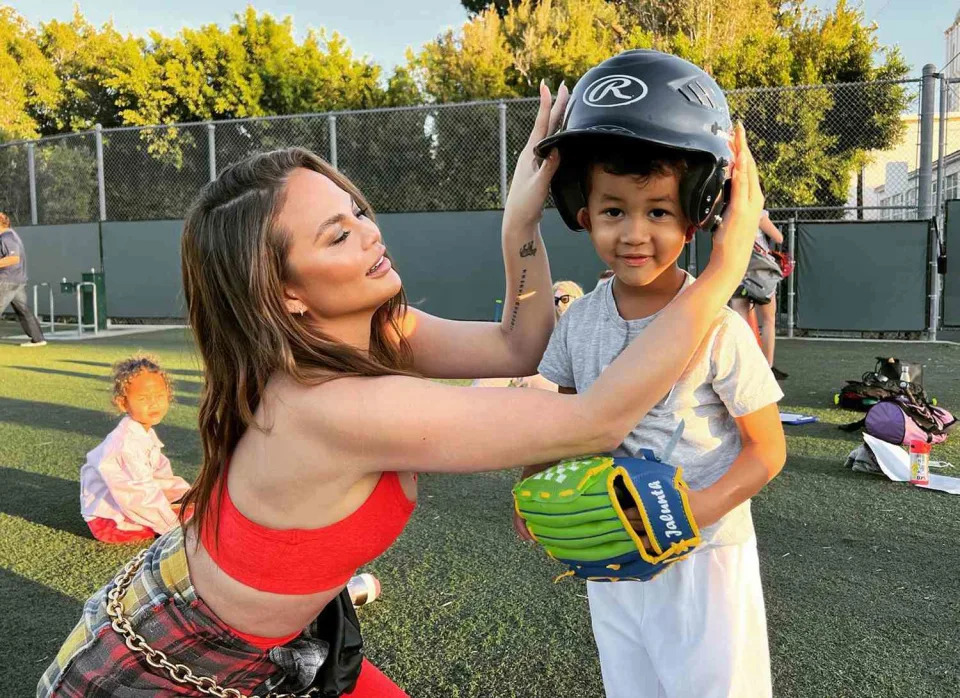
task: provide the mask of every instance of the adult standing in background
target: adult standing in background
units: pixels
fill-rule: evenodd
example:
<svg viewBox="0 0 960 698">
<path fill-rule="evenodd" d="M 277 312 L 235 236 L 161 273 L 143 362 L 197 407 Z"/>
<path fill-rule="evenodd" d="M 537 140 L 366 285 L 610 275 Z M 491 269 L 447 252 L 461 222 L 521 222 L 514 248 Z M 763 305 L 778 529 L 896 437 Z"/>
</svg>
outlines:
<svg viewBox="0 0 960 698">
<path fill-rule="evenodd" d="M 777 287 L 773 286 L 765 302 L 746 296 L 737 296 L 731 300 L 730 307 L 739 313 L 752 327 L 756 326 L 759 333 L 758 339 L 763 353 L 769 365 L 773 368 L 776 337 L 776 321 L 777 305 L 776 301 Z M 764 210 L 761 215 L 760 223 L 754 244 L 769 256 L 773 244 L 778 246 L 783 244 L 784 238 L 781 232 L 769 218 L 769 212 Z M 788 376 L 781 371 L 773 369 L 778 380 Z M 754 318 L 750 317 L 751 313 L 755 313 Z M 748 269 L 748 276 L 752 273 Z"/>
<path fill-rule="evenodd" d="M 22 343 L 21 346 L 34 347 L 47 345 L 38 321 L 27 304 L 26 286 L 27 280 L 26 259 L 22 241 L 10 225 L 10 220 L 6 214 L 0 212 L 0 266 L 0 314 L 10 304 L 30 341 Z"/>
</svg>

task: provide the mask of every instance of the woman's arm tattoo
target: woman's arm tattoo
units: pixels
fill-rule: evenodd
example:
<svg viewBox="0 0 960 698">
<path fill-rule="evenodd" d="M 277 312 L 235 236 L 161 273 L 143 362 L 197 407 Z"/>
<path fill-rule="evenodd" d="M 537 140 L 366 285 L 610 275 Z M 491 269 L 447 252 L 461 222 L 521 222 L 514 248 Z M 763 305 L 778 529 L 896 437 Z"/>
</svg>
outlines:
<svg viewBox="0 0 960 698">
<path fill-rule="evenodd" d="M 523 268 L 518 290 L 513 307 L 511 315 L 510 327 L 508 328 L 512 331 L 515 327 L 517 317 L 520 303 L 525 287 L 525 281 L 527 270 Z"/>
</svg>

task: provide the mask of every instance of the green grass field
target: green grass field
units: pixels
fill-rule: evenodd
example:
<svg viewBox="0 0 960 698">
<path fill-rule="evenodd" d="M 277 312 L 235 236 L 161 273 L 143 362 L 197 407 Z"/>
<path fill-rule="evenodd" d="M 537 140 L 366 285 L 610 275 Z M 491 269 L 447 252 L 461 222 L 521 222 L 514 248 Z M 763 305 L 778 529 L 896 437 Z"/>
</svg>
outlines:
<svg viewBox="0 0 960 698">
<path fill-rule="evenodd" d="M 958 607 L 960 500 L 846 470 L 841 464 L 858 439 L 835 428 L 859 416 L 832 408 L 831 396 L 846 378 L 857 378 L 881 353 L 925 362 L 927 385 L 946 407 L 960 410 L 960 346 L 784 341 L 780 343 L 777 365 L 789 373 L 783 409 L 818 414 L 821 423 L 788 428 L 789 457 L 783 473 L 753 501 L 767 602 L 775 694 L 784 697 L 960 696 L 960 615 Z M 510 488 L 515 471 L 458 477 L 438 475 L 421 478 L 420 504 L 404 534 L 386 554 L 368 567 L 383 581 L 383 598 L 361 612 L 369 656 L 415 698 L 524 696 L 546 698 L 602 696 L 599 667 L 590 631 L 584 584 L 575 581 L 551 582 L 560 569 L 514 537 L 510 523 Z M 172 330 L 114 340 L 56 343 L 36 350 L 0 345 L 0 697 L 32 696 L 36 681 L 79 616 L 82 600 L 106 581 L 137 547 L 108 547 L 92 540 L 78 512 L 78 473 L 87 451 L 96 446 L 116 422 L 108 400 L 110 363 L 140 348 L 158 354 L 176 381 L 176 403 L 158 431 L 176 471 L 190 480 L 201 456 L 195 426 L 201 376 L 188 334 Z M 935 458 L 960 464 L 960 431 L 950 443 L 934 448 Z M 0 336 L 20 331 L 9 323 L 0 323 Z"/>
</svg>

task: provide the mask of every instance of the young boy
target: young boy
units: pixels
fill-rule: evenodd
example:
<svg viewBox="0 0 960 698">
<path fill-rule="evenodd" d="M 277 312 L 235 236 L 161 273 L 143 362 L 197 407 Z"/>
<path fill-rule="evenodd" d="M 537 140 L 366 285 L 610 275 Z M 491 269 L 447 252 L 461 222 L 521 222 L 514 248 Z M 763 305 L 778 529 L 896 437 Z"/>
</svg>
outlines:
<svg viewBox="0 0 960 698">
<path fill-rule="evenodd" d="M 725 308 L 678 382 L 635 428 L 614 454 L 633 457 L 644 447 L 660 455 L 681 422 L 686 426 L 669 462 L 683 468 L 703 542 L 693 553 L 648 582 L 586 583 L 607 698 L 758 696 L 772 695 L 764 604 L 749 499 L 780 470 L 786 456 L 777 403 L 782 394 L 747 324 L 735 312 Z M 694 281 L 676 262 L 697 226 L 709 225 L 723 180 L 723 148 L 694 138 L 729 119 L 721 92 L 710 77 L 682 59 L 652 51 L 631 51 L 609 60 L 587 73 L 574 90 L 560 135 L 549 144 L 560 148 L 562 172 L 554 180 L 554 197 L 569 226 L 586 230 L 599 257 L 614 273 L 614 278 L 583 297 L 559 320 L 538 370 L 567 393 L 584 391 L 669 302 Z M 693 81 L 702 100 L 694 105 L 684 90 Z M 717 174 L 716 191 L 699 189 L 697 184 Z"/>
</svg>

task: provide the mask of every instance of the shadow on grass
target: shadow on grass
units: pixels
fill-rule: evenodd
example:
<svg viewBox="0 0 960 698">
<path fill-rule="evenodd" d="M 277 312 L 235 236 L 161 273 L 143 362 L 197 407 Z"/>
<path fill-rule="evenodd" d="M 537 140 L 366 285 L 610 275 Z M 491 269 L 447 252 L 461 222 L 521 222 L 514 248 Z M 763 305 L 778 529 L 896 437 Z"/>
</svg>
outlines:
<svg viewBox="0 0 960 698">
<path fill-rule="evenodd" d="M 50 429 L 87 436 L 104 437 L 118 424 L 118 416 L 106 412 L 52 403 L 30 401 L 4 397 L 0 397 L 0 422 L 18 424 L 29 427 Z M 171 425 L 159 425 L 158 434 L 167 446 L 178 452 L 188 448 L 195 448 L 199 436 L 194 430 Z M 81 456 L 77 468 L 83 461 Z"/>
<path fill-rule="evenodd" d="M 837 424 L 822 422 L 817 422 L 801 425 L 784 425 L 784 432 L 787 437 L 800 437 L 846 441 L 851 444 L 850 449 L 854 448 L 861 440 L 860 432 L 845 432 L 841 430 Z"/>
<path fill-rule="evenodd" d="M 0 596 L 6 600 L 15 599 L 16 603 L 5 603 L 0 626 L 0 653 L 5 659 L 0 665 L 0 683 L 6 696 L 32 696 L 41 675 L 53 660 L 60 646 L 79 619 L 82 611 L 82 602 L 0 567 Z"/>
<path fill-rule="evenodd" d="M 784 471 L 796 474 L 808 475 L 812 474 L 829 476 L 844 480 L 855 480 L 864 478 L 863 473 L 856 473 L 844 466 L 849 450 L 834 459 L 791 454 L 788 448 L 788 456 Z"/>
<path fill-rule="evenodd" d="M 79 507 L 79 482 L 0 466 L 0 480 L 3 484 L 0 494 L 0 512 L 81 537 L 92 538 L 89 529 L 80 514 Z"/>
<path fill-rule="evenodd" d="M 203 372 L 198 370 L 184 369 L 163 369 L 168 373 L 175 376 L 192 377 L 203 378 Z M 61 362 L 82 365 L 111 368 L 113 363 L 72 359 L 66 359 Z"/>
<path fill-rule="evenodd" d="M 27 366 L 14 365 L 9 367 L 14 369 L 44 374 L 61 376 L 73 378 L 91 379 L 103 382 L 112 382 L 112 378 L 108 376 L 46 368 Z"/>
<path fill-rule="evenodd" d="M 113 380 L 112 376 L 107 376 L 55 369 L 16 365 L 9 368 L 39 373 L 62 376 L 72 378 L 79 378 L 92 379 L 112 384 Z M 174 387 L 175 391 L 184 392 L 194 394 L 199 394 L 202 389 L 202 384 L 195 381 L 183 380 L 178 381 L 174 380 Z M 163 369 L 168 373 L 175 374 L 174 370 Z"/>
</svg>

